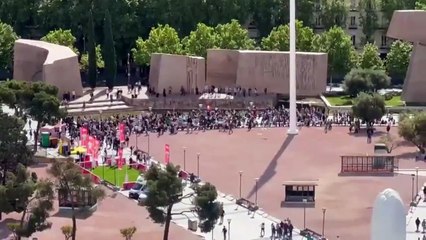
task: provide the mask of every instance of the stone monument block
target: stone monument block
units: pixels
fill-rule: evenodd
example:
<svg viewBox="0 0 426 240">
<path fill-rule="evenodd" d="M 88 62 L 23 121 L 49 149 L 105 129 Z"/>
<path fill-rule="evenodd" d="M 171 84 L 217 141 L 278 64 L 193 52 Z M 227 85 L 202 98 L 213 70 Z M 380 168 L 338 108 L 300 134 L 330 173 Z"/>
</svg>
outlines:
<svg viewBox="0 0 426 240">
<path fill-rule="evenodd" d="M 402 98 L 406 103 L 421 104 L 426 104 L 426 78 L 423 77 L 426 75 L 426 27 L 424 24 L 426 21 L 426 11 L 420 10 L 400 10 L 394 12 L 391 22 L 388 29 L 387 36 L 393 38 L 402 40 L 412 42 L 414 46 L 411 56 L 410 62 L 404 83 Z"/>
<path fill-rule="evenodd" d="M 208 50 L 207 61 L 207 84 L 222 87 L 230 87 L 239 86 L 245 88 L 257 89 L 261 93 L 266 87 L 268 92 L 287 95 L 289 94 L 289 52 L 270 51 L 232 50 L 214 50 Z M 328 58 L 326 53 L 318 53 L 298 52 L 296 56 L 296 74 L 297 96 L 316 96 L 322 93 L 326 90 L 327 76 L 327 62 Z"/>
<path fill-rule="evenodd" d="M 20 39 L 15 41 L 14 50 L 14 66 L 13 79 L 31 82 L 38 81 L 43 81 L 51 85 L 58 87 L 60 95 L 67 92 L 75 91 L 76 95 L 80 97 L 83 93 L 83 90 L 80 73 L 80 66 L 78 61 L 78 57 L 70 48 L 63 46 L 40 41 L 32 40 Z"/>
<path fill-rule="evenodd" d="M 182 86 L 187 91 L 194 93 L 197 86 L 200 92 L 203 90 L 205 83 L 205 59 L 201 57 L 155 53 L 151 55 L 149 79 L 150 86 L 155 91 L 161 94 L 164 88 L 168 94 L 170 87 L 173 94 L 179 94 Z"/>
</svg>

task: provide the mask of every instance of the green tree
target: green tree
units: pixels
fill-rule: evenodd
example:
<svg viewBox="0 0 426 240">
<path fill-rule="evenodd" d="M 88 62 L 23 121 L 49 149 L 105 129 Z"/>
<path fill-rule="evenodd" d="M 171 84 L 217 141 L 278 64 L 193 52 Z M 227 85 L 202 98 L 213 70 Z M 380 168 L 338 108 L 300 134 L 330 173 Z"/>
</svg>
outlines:
<svg viewBox="0 0 426 240">
<path fill-rule="evenodd" d="M 365 36 L 364 42 L 369 43 L 373 43 L 374 41 L 374 34 L 378 28 L 379 27 L 378 22 L 378 14 L 377 16 L 378 10 L 377 6 L 378 4 L 377 0 L 362 0 L 359 2 L 360 22 L 360 23 L 362 27 L 362 31 L 364 34 L 364 38 Z"/>
<path fill-rule="evenodd" d="M 56 184 L 59 190 L 60 189 L 67 199 L 69 198 L 74 199 L 74 194 L 83 192 L 84 190 L 88 195 L 93 197 L 99 201 L 105 197 L 105 193 L 103 189 L 99 187 L 94 186 L 91 179 L 87 175 L 83 175 L 80 168 L 72 161 L 64 160 L 55 160 L 47 171 L 56 178 Z M 76 239 L 77 224 L 76 221 L 76 209 L 75 202 L 71 200 L 71 210 L 72 226 L 71 239 L 74 240 Z"/>
<path fill-rule="evenodd" d="M 0 69 L 4 69 L 11 66 L 12 61 L 12 57 L 14 44 L 18 37 L 11 26 L 1 22 L 1 18 L 0 21 Z"/>
<path fill-rule="evenodd" d="M 375 93 L 371 94 L 361 92 L 353 101 L 352 111 L 354 116 L 368 123 L 368 124 L 372 124 L 376 120 L 381 119 L 386 113 L 384 97 L 379 94 Z"/>
<path fill-rule="evenodd" d="M 289 51 L 289 45 L 290 35 L 289 24 L 285 25 L 282 25 L 276 28 L 274 28 L 268 36 L 262 39 L 261 45 L 263 49 L 270 51 Z M 302 22 L 296 20 L 296 49 L 300 51 L 310 52 L 312 49 L 312 41 L 314 37 L 314 33 L 312 28 L 304 26 Z"/>
<path fill-rule="evenodd" d="M 349 8 L 346 1 L 336 0 L 324 0 L 321 4 L 321 18 L 323 26 L 328 30 L 336 26 L 339 27 L 345 28 L 346 26 L 346 22 L 349 10 Z"/>
<path fill-rule="evenodd" d="M 105 75 L 106 83 L 107 87 L 111 90 L 113 89 L 115 80 L 116 79 L 117 65 L 116 60 L 115 46 L 112 27 L 111 16 L 109 11 L 108 8 L 105 12 L 104 25 L 103 24 L 104 36 L 104 44 L 102 48 L 103 52 L 103 57 L 105 64 Z"/>
<path fill-rule="evenodd" d="M 73 230 L 72 231 L 72 226 L 66 225 L 61 227 L 61 231 L 63 234 L 65 238 L 65 240 L 67 240 L 71 239 Z"/>
<path fill-rule="evenodd" d="M 417 0 L 415 4 L 415 9 L 418 10 L 426 10 L 426 1 L 424 0 Z"/>
<path fill-rule="evenodd" d="M 97 75 L 97 59 L 96 50 L 95 32 L 93 18 L 93 14 L 91 10 L 89 12 L 88 37 L 88 56 L 87 54 L 88 60 L 88 80 L 91 87 L 91 88 L 95 88 L 96 87 Z"/>
<path fill-rule="evenodd" d="M 362 52 L 359 56 L 357 67 L 363 69 L 377 69 L 379 70 L 384 69 L 384 64 L 380 56 L 379 50 L 376 44 L 372 43 L 367 43 L 364 47 Z"/>
<path fill-rule="evenodd" d="M 19 223 L 14 228 L 14 232 L 18 240 L 22 237 L 30 237 L 33 233 L 50 228 L 51 224 L 47 219 L 51 210 L 53 210 L 53 204 L 54 196 L 53 183 L 47 180 L 40 180 L 38 181 L 31 177 L 30 174 L 23 165 L 18 164 L 16 173 L 8 172 L 6 178 L 6 185 L 0 185 L 0 206 L 1 212 L 17 212 L 22 214 Z"/>
<path fill-rule="evenodd" d="M 216 44 L 214 45 L 220 49 L 229 49 L 233 50 L 244 49 L 253 49 L 255 44 L 254 40 L 250 39 L 247 30 L 241 26 L 237 20 L 233 19 L 230 23 L 222 24 L 217 25 L 215 29 L 217 33 Z"/>
<path fill-rule="evenodd" d="M 95 51 L 96 53 L 96 68 L 98 69 L 102 69 L 106 66 L 105 65 L 102 55 L 102 50 L 100 45 L 96 45 Z M 80 64 L 81 69 L 83 72 L 87 72 L 89 68 L 89 55 L 87 51 L 86 53 L 85 53 L 81 55 Z"/>
<path fill-rule="evenodd" d="M 59 29 L 51 31 L 48 34 L 41 38 L 41 40 L 47 42 L 64 46 L 68 47 L 72 50 L 78 55 L 79 54 L 78 50 L 75 46 L 76 40 L 75 36 L 72 34 L 71 30 L 68 30 Z"/>
<path fill-rule="evenodd" d="M 352 69 L 345 77 L 344 82 L 343 82 L 346 93 L 353 97 L 357 96 L 361 92 L 374 92 L 381 89 L 388 87 L 390 84 L 390 79 L 384 70 L 366 69 Z"/>
<path fill-rule="evenodd" d="M 121 235 L 126 239 L 124 240 L 131 240 L 137 229 L 133 226 L 134 227 L 130 227 L 121 229 L 120 230 Z"/>
<path fill-rule="evenodd" d="M 142 38 L 138 38 L 135 48 L 132 49 L 132 53 L 135 61 L 138 65 L 149 65 L 150 61 L 150 57 L 152 53 L 182 54 L 182 45 L 180 40 L 178 34 L 175 29 L 166 24 L 167 25 L 159 25 L 155 28 L 152 28 L 147 40 L 143 40 Z"/>
<path fill-rule="evenodd" d="M 399 40 L 393 42 L 388 53 L 386 57 L 385 63 L 386 69 L 390 76 L 394 79 L 404 79 L 409 65 L 412 48 L 412 44 L 407 42 L 399 41 Z"/>
<path fill-rule="evenodd" d="M 206 58 L 207 54 L 207 50 L 215 48 L 216 34 L 213 28 L 206 25 L 202 23 L 199 23 L 194 31 L 191 32 L 189 36 L 185 37 L 182 41 L 185 53 L 192 55 L 199 56 Z"/>
<path fill-rule="evenodd" d="M 266 37 L 272 30 L 275 26 L 288 24 L 289 20 L 289 0 L 279 0 L 263 1 L 251 0 L 251 7 L 252 17 L 260 34 L 260 37 Z M 305 26 L 313 26 L 313 15 L 315 4 L 315 0 L 297 0 L 296 3 L 296 18 L 304 23 Z"/>
<path fill-rule="evenodd" d="M 323 52 L 328 53 L 328 70 L 330 78 L 334 76 L 343 76 L 351 70 L 355 66 L 356 62 L 356 52 L 352 44 L 351 38 L 347 34 L 345 30 L 340 27 L 332 27 L 331 29 L 319 35 L 316 35 L 313 40 L 312 48 L 314 52 Z"/>
<path fill-rule="evenodd" d="M 183 185 L 182 180 L 178 177 L 179 167 L 176 167 L 169 163 L 164 170 L 155 165 L 149 169 L 145 176 L 148 186 L 148 190 L 147 199 L 145 204 L 150 216 L 155 222 L 164 223 L 164 233 L 163 240 L 168 240 L 170 223 L 173 215 L 180 215 L 185 212 L 173 212 L 173 206 L 178 203 L 187 198 L 194 198 L 193 201 L 195 204 L 195 209 L 187 211 L 198 214 L 200 224 L 199 226 L 202 232 L 208 232 L 212 230 L 220 214 L 220 204 L 216 201 L 217 193 L 215 187 L 208 183 L 207 183 L 201 187 L 197 187 L 195 191 L 184 195 L 183 192 Z"/>
<path fill-rule="evenodd" d="M 412 114 L 408 117 L 404 117 L 399 121 L 398 126 L 398 131 L 399 135 L 407 141 L 411 142 L 417 147 L 422 154 L 426 153 L 425 149 L 426 147 L 426 112 L 417 112 Z"/>
<path fill-rule="evenodd" d="M 399 10 L 410 9 L 414 9 L 415 5 L 415 0 L 381 0 L 381 10 L 384 17 L 388 22 L 390 22 L 394 11 Z"/>
</svg>

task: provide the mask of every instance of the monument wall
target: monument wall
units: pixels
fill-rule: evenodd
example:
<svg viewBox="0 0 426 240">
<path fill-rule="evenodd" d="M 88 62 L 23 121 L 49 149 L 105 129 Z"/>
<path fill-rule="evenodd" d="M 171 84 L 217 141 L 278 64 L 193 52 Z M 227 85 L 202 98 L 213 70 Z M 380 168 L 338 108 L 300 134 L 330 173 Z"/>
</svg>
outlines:
<svg viewBox="0 0 426 240">
<path fill-rule="evenodd" d="M 289 92 L 289 52 L 268 51 L 230 50 L 208 50 L 207 61 L 207 84 L 222 87 L 229 87 L 240 86 L 244 88 L 255 88 L 261 93 L 266 87 L 268 92 L 287 95 Z M 303 96 L 316 96 L 322 93 L 326 90 L 327 76 L 327 54 L 323 53 L 312 53 L 298 52 L 296 58 L 296 67 L 297 94 Z"/>
<path fill-rule="evenodd" d="M 201 57 L 186 56 L 182 55 L 162 54 L 152 54 L 151 56 L 149 80 L 150 86 L 157 92 L 161 94 L 164 88 L 168 94 L 170 86 L 173 94 L 179 94 L 182 86 L 186 91 L 195 92 L 195 88 L 198 87 L 199 91 L 203 90 L 205 83 L 205 59 Z"/>
<path fill-rule="evenodd" d="M 207 77 L 206 84 L 211 86 L 222 87 L 230 87 L 235 86 L 236 82 L 237 74 L 238 62 L 239 52 L 235 50 L 214 49 L 210 49 L 207 53 Z"/>
<path fill-rule="evenodd" d="M 15 41 L 14 50 L 14 79 L 31 82 L 38 81 L 43 81 L 54 86 L 58 87 L 60 95 L 67 92 L 75 91 L 76 95 L 80 97 L 83 93 L 83 90 L 80 73 L 80 66 L 78 61 L 78 57 L 71 49 L 67 47 L 41 41 L 21 39 Z"/>
<path fill-rule="evenodd" d="M 424 24 L 426 21 L 426 11 L 420 10 L 400 10 L 394 12 L 388 29 L 387 36 L 396 39 L 412 42 L 414 45 L 411 55 L 410 63 L 407 72 L 404 83 L 402 98 L 407 104 L 426 104 L 426 80 L 424 77 L 426 74 L 426 28 Z"/>
</svg>

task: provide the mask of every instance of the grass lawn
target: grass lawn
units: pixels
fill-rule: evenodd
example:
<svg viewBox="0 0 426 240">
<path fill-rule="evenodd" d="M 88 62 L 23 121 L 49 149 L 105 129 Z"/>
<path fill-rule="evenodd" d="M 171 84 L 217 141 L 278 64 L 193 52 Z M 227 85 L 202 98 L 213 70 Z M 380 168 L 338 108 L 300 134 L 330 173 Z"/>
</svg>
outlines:
<svg viewBox="0 0 426 240">
<path fill-rule="evenodd" d="M 348 106 L 352 105 L 352 98 L 351 98 L 348 96 L 333 96 L 331 97 L 326 97 L 326 98 L 332 106 Z M 393 107 L 398 106 L 402 106 L 403 104 L 403 103 L 400 96 L 395 96 L 391 99 L 386 101 L 386 106 Z"/>
<path fill-rule="evenodd" d="M 107 166 L 103 167 L 104 166 L 99 166 L 92 170 L 93 173 L 102 179 L 108 182 L 117 186 L 122 186 L 122 185 L 125 180 L 125 176 L 126 172 L 125 168 L 128 166 L 123 166 L 122 170 L 118 170 L 118 168 L 115 168 Z M 128 181 L 136 181 L 136 180 L 139 175 L 140 174 L 138 170 L 134 169 L 128 168 L 127 172 L 128 174 Z"/>
</svg>

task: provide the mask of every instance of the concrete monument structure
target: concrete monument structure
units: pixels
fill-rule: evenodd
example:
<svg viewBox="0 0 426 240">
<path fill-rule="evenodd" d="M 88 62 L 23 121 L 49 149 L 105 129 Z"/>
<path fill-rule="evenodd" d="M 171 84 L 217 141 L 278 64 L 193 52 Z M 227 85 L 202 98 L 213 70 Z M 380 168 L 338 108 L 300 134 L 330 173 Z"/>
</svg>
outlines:
<svg viewBox="0 0 426 240">
<path fill-rule="evenodd" d="M 163 54 L 151 54 L 149 80 L 150 86 L 153 90 L 161 94 L 164 88 L 168 94 L 170 88 L 173 94 L 179 94 L 182 86 L 187 91 L 194 93 L 197 86 L 200 92 L 203 90 L 205 83 L 205 59 L 201 57 L 179 55 Z"/>
<path fill-rule="evenodd" d="M 221 87 L 229 87 L 240 86 L 247 89 L 249 88 L 256 89 L 261 93 L 266 87 L 268 92 L 286 95 L 290 95 L 289 58 L 289 52 L 269 51 L 228 50 L 221 50 L 208 50 L 207 59 L 207 75 L 206 84 Z M 323 53 L 310 53 L 298 52 L 296 58 L 295 75 L 297 96 L 318 96 L 326 90 L 327 72 L 327 54 Z"/>
<path fill-rule="evenodd" d="M 412 42 L 414 46 L 412 53 L 404 84 L 402 98 L 407 103 L 422 104 L 426 104 L 426 80 L 424 76 L 426 76 L 426 28 L 424 24 L 426 21 L 426 11 L 420 10 L 402 10 L 398 11 L 395 11 L 388 29 L 387 36 L 393 38 L 402 40 Z"/>
<path fill-rule="evenodd" d="M 406 211 L 400 196 L 395 190 L 391 189 L 387 189 L 382 192 L 378 194 L 374 204 L 373 209 L 371 225 L 371 240 L 406 240 Z"/>
<path fill-rule="evenodd" d="M 15 41 L 14 50 L 14 79 L 31 82 L 38 81 L 42 81 L 55 86 L 58 87 L 60 95 L 67 92 L 75 92 L 77 96 L 81 96 L 83 94 L 78 57 L 71 49 L 67 47 L 41 41 L 21 39 Z"/>
</svg>

